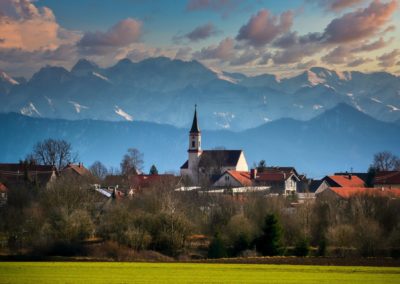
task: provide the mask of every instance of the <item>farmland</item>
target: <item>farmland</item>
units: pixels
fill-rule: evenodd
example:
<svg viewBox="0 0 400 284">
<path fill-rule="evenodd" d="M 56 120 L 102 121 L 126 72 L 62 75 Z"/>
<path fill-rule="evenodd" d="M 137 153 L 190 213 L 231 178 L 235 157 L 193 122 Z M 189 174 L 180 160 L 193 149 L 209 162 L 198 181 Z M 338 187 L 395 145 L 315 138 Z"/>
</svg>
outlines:
<svg viewBox="0 0 400 284">
<path fill-rule="evenodd" d="M 364 283 L 400 283 L 400 268 L 392 267 L 324 266 L 279 265 L 244 264 L 157 263 L 102 262 L 101 262 L 0 262 L 0 283 L 134 283 L 246 283 Z"/>
</svg>

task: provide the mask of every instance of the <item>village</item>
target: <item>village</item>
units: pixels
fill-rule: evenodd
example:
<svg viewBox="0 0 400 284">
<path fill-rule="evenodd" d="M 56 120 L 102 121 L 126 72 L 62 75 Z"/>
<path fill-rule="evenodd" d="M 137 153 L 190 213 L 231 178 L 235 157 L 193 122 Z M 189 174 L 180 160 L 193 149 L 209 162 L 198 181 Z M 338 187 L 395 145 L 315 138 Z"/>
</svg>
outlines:
<svg viewBox="0 0 400 284">
<path fill-rule="evenodd" d="M 400 230 L 393 225 L 400 200 L 400 169 L 384 168 L 391 156 L 376 157 L 375 167 L 364 173 L 341 172 L 326 176 L 318 180 L 308 178 L 290 166 L 267 166 L 263 159 L 251 169 L 247 163 L 244 151 L 223 149 L 203 150 L 201 146 L 202 139 L 196 107 L 188 139 L 188 158 L 180 168 L 180 175 L 160 174 L 154 164 L 148 174 L 141 172 L 138 165 L 141 161 L 140 151 L 131 148 L 122 160 L 120 172 L 108 173 L 98 161 L 88 169 L 82 163 L 52 164 L 41 164 L 33 159 L 11 164 L 0 164 L 0 209 L 5 217 L 10 214 L 20 214 L 20 223 L 9 223 L 6 217 L 0 225 L 0 249 L 10 253 L 33 250 L 35 254 L 54 255 L 80 255 L 84 246 L 85 254 L 98 257 L 105 257 L 103 251 L 113 251 L 110 256 L 118 259 L 127 257 L 127 251 L 138 251 L 156 251 L 166 256 L 190 259 L 267 255 L 324 256 L 389 256 L 398 254 L 397 242 Z M 275 250 L 264 249 L 263 233 L 269 235 L 268 230 L 275 230 L 278 237 Z M 390 236 L 379 246 L 375 245 L 386 233 Z M 393 218 L 384 219 L 388 211 Z M 391 166 L 398 166 L 396 159 Z"/>
<path fill-rule="evenodd" d="M 396 196 L 400 196 L 400 171 L 379 170 L 361 173 L 341 172 L 326 176 L 320 180 L 310 179 L 303 174 L 299 174 L 295 168 L 290 166 L 267 166 L 265 161 L 261 160 L 256 167 L 249 169 L 243 150 L 228 150 L 224 149 L 202 150 L 201 145 L 201 133 L 197 117 L 197 110 L 195 109 L 192 125 L 189 134 L 188 160 L 184 162 L 180 169 L 180 175 L 176 176 L 172 174 L 160 174 L 156 171 L 146 174 L 136 169 L 128 174 L 107 175 L 102 180 L 92 184 L 94 190 L 108 198 L 131 198 L 155 184 L 167 182 L 175 185 L 175 192 L 185 192 L 192 191 L 201 194 L 221 194 L 233 196 L 237 198 L 257 192 L 265 196 L 279 196 L 296 197 L 297 202 L 302 202 L 306 199 L 327 198 L 345 199 L 356 194 L 371 193 Z M 7 189 L 14 186 L 28 178 L 45 189 L 60 176 L 71 176 L 94 179 L 93 173 L 81 163 L 76 164 L 68 163 L 63 169 L 58 169 L 53 165 L 42 165 L 26 162 L 11 164 L 0 164 L 0 187 L 1 193 L 0 204 L 4 206 L 7 202 Z"/>
</svg>

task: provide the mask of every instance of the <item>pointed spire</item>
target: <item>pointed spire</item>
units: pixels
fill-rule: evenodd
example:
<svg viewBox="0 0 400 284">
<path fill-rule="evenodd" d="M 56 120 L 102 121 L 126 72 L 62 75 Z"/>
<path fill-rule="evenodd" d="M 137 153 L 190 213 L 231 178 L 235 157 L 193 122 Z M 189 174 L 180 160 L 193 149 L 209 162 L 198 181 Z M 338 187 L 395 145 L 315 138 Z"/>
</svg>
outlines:
<svg viewBox="0 0 400 284">
<path fill-rule="evenodd" d="M 191 133 L 200 133 L 199 126 L 198 128 L 197 115 L 197 104 L 195 104 L 195 110 L 192 126 L 190 132 Z"/>
</svg>

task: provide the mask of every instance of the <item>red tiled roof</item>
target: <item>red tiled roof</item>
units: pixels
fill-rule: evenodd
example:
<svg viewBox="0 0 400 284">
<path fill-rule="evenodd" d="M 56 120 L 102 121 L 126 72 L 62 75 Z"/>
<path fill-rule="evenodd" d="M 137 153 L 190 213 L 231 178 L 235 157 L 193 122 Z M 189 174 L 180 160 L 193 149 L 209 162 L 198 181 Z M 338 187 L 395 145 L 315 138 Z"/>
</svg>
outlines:
<svg viewBox="0 0 400 284">
<path fill-rule="evenodd" d="M 283 173 L 272 173 L 262 172 L 257 175 L 257 181 L 284 181 L 285 179 L 285 174 Z"/>
<path fill-rule="evenodd" d="M 378 172 L 375 174 L 374 183 L 375 184 L 382 184 L 387 185 L 400 184 L 400 171 L 381 171 L 383 172 Z"/>
<path fill-rule="evenodd" d="M 400 188 L 396 189 L 383 188 L 383 189 L 379 188 L 375 188 L 355 187 L 329 187 L 328 190 L 330 190 L 337 194 L 339 196 L 346 199 L 354 195 L 359 194 L 379 195 L 382 196 L 382 195 L 387 196 L 393 196 L 400 197 Z"/>
<path fill-rule="evenodd" d="M 87 176 L 91 175 L 91 173 L 88 169 L 83 166 L 83 164 L 69 164 L 62 170 L 65 171 L 70 169 L 78 174 L 78 175 L 83 176 Z"/>
<path fill-rule="evenodd" d="M 130 177 L 130 181 L 132 185 L 142 187 L 147 187 L 154 183 L 161 182 L 165 180 L 169 180 L 175 177 L 174 176 L 174 175 L 169 174 L 165 174 L 157 175 L 159 174 L 151 175 L 146 175 L 143 174 L 139 175 L 134 175 Z"/>
<path fill-rule="evenodd" d="M 0 183 L 0 192 L 7 192 L 8 189 L 7 188 L 4 184 Z"/>
<path fill-rule="evenodd" d="M 228 170 L 230 171 L 226 171 L 243 186 L 251 186 L 253 183 L 251 179 L 250 173 L 248 172 L 240 171 Z"/>
<path fill-rule="evenodd" d="M 328 184 L 332 185 L 330 182 L 330 180 L 337 184 L 334 185 L 340 187 L 364 187 L 365 185 L 364 181 L 357 176 L 351 175 L 331 175 L 333 176 L 329 176 L 326 178 L 324 179 L 328 179 Z"/>
</svg>

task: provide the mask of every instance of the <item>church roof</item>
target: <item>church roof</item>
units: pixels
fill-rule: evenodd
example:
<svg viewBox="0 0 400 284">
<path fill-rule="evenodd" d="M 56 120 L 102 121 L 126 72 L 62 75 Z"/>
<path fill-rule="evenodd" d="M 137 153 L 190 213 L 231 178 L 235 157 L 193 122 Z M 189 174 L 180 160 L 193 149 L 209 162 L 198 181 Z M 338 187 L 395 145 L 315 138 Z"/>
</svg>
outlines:
<svg viewBox="0 0 400 284">
<path fill-rule="evenodd" d="M 199 167 L 205 167 L 209 166 L 214 167 L 233 167 L 237 165 L 239 161 L 240 156 L 242 152 L 242 150 L 204 150 L 201 155 L 200 158 Z"/>
<path fill-rule="evenodd" d="M 200 133 L 200 132 L 197 119 L 197 109 L 195 108 L 194 118 L 193 119 L 192 126 L 190 132 L 191 133 Z"/>
<path fill-rule="evenodd" d="M 186 162 L 179 168 L 183 169 L 187 169 L 188 167 L 188 160 L 186 160 Z"/>
</svg>

